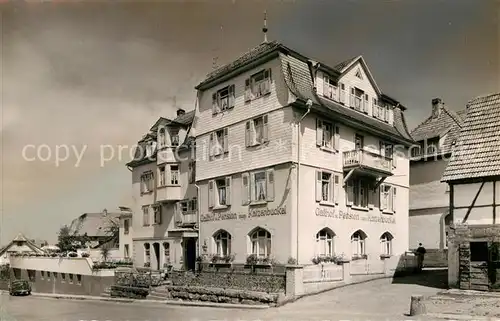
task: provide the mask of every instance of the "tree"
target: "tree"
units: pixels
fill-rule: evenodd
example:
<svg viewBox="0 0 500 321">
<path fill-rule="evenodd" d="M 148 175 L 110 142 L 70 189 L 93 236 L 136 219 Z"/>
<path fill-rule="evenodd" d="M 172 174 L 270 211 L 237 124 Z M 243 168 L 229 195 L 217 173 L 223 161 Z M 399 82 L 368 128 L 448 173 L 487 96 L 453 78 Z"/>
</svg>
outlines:
<svg viewBox="0 0 500 321">
<path fill-rule="evenodd" d="M 110 243 L 116 246 L 118 244 L 119 240 L 119 235 L 120 229 L 119 222 L 118 222 L 114 220 L 110 219 L 105 227 L 105 232 L 109 237 L 105 242 L 104 240 L 104 244 L 110 244 Z"/>
<path fill-rule="evenodd" d="M 103 261 L 106 262 L 108 260 L 110 253 L 109 247 L 107 245 L 103 245 L 100 250 Z"/>
<path fill-rule="evenodd" d="M 83 235 L 79 235 L 75 232 L 72 233 L 70 228 L 65 224 L 60 230 L 58 236 L 58 242 L 57 246 L 59 247 L 61 252 L 73 252 L 79 249 L 87 247 L 89 239 L 86 233 Z"/>
</svg>

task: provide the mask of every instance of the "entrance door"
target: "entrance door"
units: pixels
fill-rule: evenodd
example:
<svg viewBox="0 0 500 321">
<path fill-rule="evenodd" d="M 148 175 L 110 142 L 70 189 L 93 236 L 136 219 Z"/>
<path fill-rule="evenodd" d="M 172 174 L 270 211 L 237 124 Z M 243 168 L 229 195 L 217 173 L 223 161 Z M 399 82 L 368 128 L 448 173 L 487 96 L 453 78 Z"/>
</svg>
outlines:
<svg viewBox="0 0 500 321">
<path fill-rule="evenodd" d="M 470 290 L 489 291 L 488 265 L 488 242 L 470 242 Z"/>
<path fill-rule="evenodd" d="M 184 242 L 184 248 L 185 266 L 186 270 L 195 270 L 196 258 L 196 238 L 185 238 L 183 244 Z"/>
<path fill-rule="evenodd" d="M 158 243 L 153 243 L 153 247 L 156 260 L 156 267 L 155 265 L 156 270 L 159 270 L 160 268 L 160 244 Z"/>
</svg>

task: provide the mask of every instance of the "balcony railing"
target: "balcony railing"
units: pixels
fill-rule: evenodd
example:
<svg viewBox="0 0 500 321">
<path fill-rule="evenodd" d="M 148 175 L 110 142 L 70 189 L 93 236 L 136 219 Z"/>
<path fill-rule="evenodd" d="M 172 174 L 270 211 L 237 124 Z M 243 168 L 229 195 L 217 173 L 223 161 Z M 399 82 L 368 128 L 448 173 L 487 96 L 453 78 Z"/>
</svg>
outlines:
<svg viewBox="0 0 500 321">
<path fill-rule="evenodd" d="M 343 153 L 343 165 L 345 169 L 348 169 L 356 167 L 361 167 L 369 169 L 374 169 L 379 171 L 388 172 L 392 172 L 392 159 L 381 155 L 360 149 L 358 150 L 347 151 Z"/>
<path fill-rule="evenodd" d="M 355 109 L 361 112 L 368 112 L 368 102 L 360 97 L 355 95 L 350 95 L 350 107 Z"/>
<path fill-rule="evenodd" d="M 176 220 L 177 226 L 182 227 L 196 225 L 198 221 L 198 215 L 197 211 L 190 211 L 186 212 L 182 212 L 177 215 Z"/>
</svg>

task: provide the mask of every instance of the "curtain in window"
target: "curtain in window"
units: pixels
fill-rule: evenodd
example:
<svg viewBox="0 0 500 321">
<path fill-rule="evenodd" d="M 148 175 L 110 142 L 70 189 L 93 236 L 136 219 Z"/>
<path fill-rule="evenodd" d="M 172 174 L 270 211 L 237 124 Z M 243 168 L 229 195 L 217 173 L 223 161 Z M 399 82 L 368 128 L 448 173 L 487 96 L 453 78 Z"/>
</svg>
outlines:
<svg viewBox="0 0 500 321">
<path fill-rule="evenodd" d="M 219 205 L 225 205 L 226 203 L 226 191 L 225 187 L 219 187 L 218 191 L 219 197 Z"/>
<path fill-rule="evenodd" d="M 265 172 L 261 172 L 263 173 L 256 173 L 255 176 L 255 192 L 256 200 L 266 200 L 266 181 Z"/>
</svg>

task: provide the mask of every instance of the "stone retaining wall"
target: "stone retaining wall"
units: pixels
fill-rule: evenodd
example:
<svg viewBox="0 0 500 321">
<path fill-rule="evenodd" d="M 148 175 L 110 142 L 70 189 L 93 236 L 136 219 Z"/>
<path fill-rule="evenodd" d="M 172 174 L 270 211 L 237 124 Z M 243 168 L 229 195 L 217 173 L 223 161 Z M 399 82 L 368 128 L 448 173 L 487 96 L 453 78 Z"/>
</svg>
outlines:
<svg viewBox="0 0 500 321">
<path fill-rule="evenodd" d="M 267 293 L 243 290 L 216 288 L 210 288 L 195 286 L 168 286 L 169 295 L 171 299 L 176 299 L 192 301 L 203 301 L 224 303 L 241 304 L 266 305 L 275 306 L 277 303 L 279 298 L 284 296 L 284 294 L 272 293 Z"/>
</svg>

